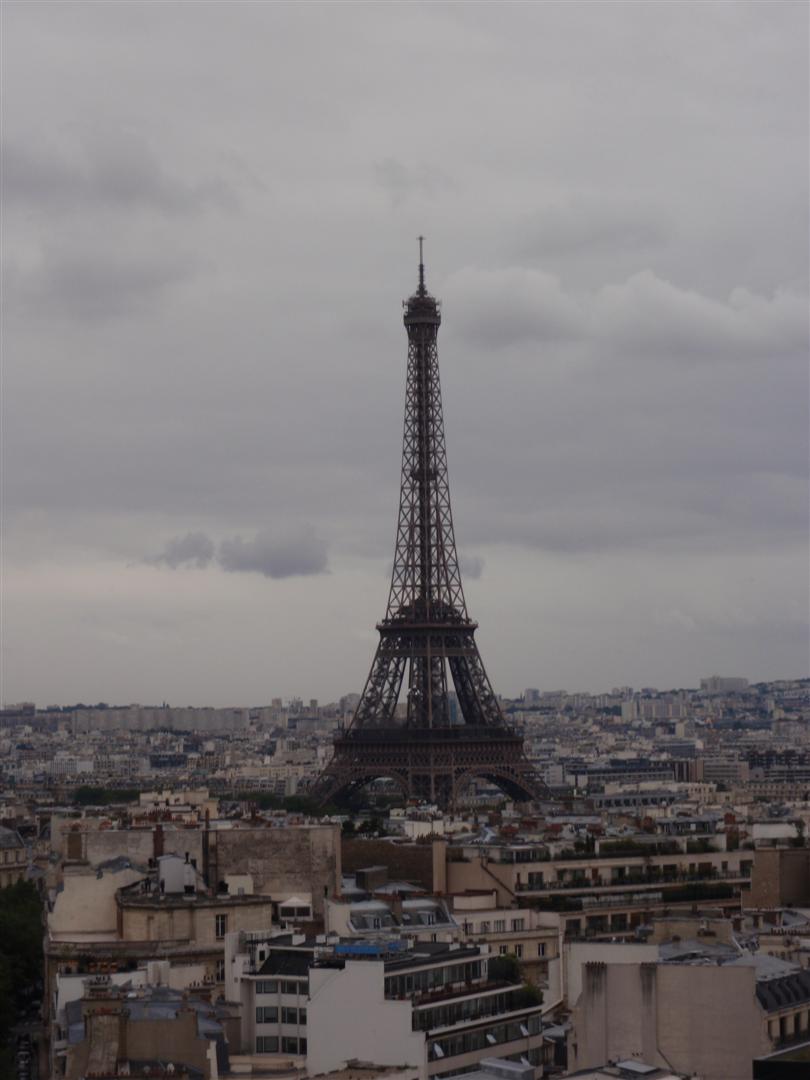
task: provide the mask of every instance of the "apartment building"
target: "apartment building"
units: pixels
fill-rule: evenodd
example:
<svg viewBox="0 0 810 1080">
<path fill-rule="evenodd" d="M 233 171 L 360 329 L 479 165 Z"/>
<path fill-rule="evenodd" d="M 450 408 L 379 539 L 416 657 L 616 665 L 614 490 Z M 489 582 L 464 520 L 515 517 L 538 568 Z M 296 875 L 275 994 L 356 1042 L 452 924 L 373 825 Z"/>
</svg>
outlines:
<svg viewBox="0 0 810 1080">
<path fill-rule="evenodd" d="M 377 1065 L 408 1065 L 422 1070 L 422 1075 L 442 1077 L 467 1070 L 494 1054 L 532 1065 L 535 1077 L 541 1075 L 545 1054 L 540 996 L 519 978 L 498 970 L 498 962 L 484 946 L 414 940 L 406 937 L 381 935 L 375 940 L 322 938 L 312 939 L 294 935 L 246 934 L 229 936 L 226 954 L 227 997 L 242 1004 L 242 1045 L 253 1045 L 257 1053 L 299 1054 L 311 1076 L 340 1069 L 353 1059 L 372 1061 Z"/>
<path fill-rule="evenodd" d="M 617 1059 L 640 1059 L 660 1068 L 666 1066 L 682 1075 L 699 1076 L 704 1080 L 742 1080 L 753 1077 L 758 1064 L 797 1052 L 810 1053 L 810 973 L 775 958 L 728 954 L 692 942 L 680 944 L 675 952 L 644 961 L 625 958 L 613 963 L 609 958 L 609 947 L 604 947 L 603 959 L 582 965 L 581 991 L 573 1007 L 568 1060 L 573 1072 Z"/>
<path fill-rule="evenodd" d="M 61 1015 L 69 995 L 66 984 L 83 976 L 130 973 L 160 958 L 175 972 L 166 976 L 165 984 L 180 989 L 193 984 L 214 991 L 224 983 L 225 937 L 231 931 L 256 929 L 272 925 L 274 910 L 272 897 L 254 894 L 249 883 L 230 891 L 207 889 L 191 860 L 177 855 L 159 856 L 153 868 L 138 867 L 123 857 L 92 868 L 81 864 L 67 867 L 61 887 L 49 901 L 44 953 L 45 957 L 43 1015 L 53 1068 L 67 1038 Z"/>
<path fill-rule="evenodd" d="M 453 915 L 461 930 L 460 940 L 487 946 L 491 955 L 511 955 L 517 959 L 524 978 L 543 989 L 546 1005 L 559 998 L 559 927 L 545 924 L 541 921 L 540 913 L 527 906 L 499 907 L 497 903 L 497 891 L 493 889 L 450 895 L 449 900 Z"/>
<path fill-rule="evenodd" d="M 66 1011 L 70 1037 L 58 1053 L 52 1073 L 53 1080 L 83 1080 L 87 1077 L 148 1076 L 169 1076 L 177 1080 L 213 1080 L 230 1072 L 230 1051 L 238 1050 L 239 1022 L 233 1007 L 167 988 L 114 986 L 102 975 L 86 980 L 83 997 L 68 1004 Z"/>
</svg>

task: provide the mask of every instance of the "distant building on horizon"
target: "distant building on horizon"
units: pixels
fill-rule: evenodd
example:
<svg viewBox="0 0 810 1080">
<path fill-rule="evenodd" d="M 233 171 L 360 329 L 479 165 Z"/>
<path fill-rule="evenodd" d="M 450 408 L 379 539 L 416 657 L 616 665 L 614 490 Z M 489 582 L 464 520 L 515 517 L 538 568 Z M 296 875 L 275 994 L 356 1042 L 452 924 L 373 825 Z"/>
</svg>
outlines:
<svg viewBox="0 0 810 1080">
<path fill-rule="evenodd" d="M 718 675 L 714 675 L 700 680 L 700 689 L 702 693 L 714 695 L 715 694 L 722 694 L 742 692 L 746 690 L 749 684 L 747 678 L 737 677 L 722 677 Z"/>
</svg>

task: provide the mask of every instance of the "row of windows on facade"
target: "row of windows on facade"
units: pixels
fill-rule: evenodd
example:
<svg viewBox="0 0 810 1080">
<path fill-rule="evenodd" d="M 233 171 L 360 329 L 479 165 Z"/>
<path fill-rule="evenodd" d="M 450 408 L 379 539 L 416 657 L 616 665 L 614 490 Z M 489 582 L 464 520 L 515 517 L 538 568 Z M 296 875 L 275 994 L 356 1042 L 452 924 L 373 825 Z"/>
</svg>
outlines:
<svg viewBox="0 0 810 1080">
<path fill-rule="evenodd" d="M 256 1011 L 256 1024 L 271 1023 L 278 1023 L 280 1015 L 282 1024 L 305 1025 L 307 1021 L 306 1008 L 285 1007 L 269 1006 L 257 1006 Z"/>
<path fill-rule="evenodd" d="M 463 924 L 463 929 L 465 933 L 472 934 L 486 934 L 492 932 L 498 933 L 507 932 L 507 920 L 502 919 L 492 921 L 484 920 L 477 924 L 477 930 L 472 922 L 466 921 Z M 511 932 L 521 932 L 525 930 L 525 920 L 522 918 L 511 919 Z"/>
<path fill-rule="evenodd" d="M 516 1011 L 521 1008 L 520 1001 L 521 988 L 488 996 L 466 999 L 416 1011 L 413 1015 L 412 1030 L 430 1030 L 447 1027 L 462 1022 L 468 1022 L 485 1017 Z"/>
<path fill-rule="evenodd" d="M 499 1024 L 485 1029 L 444 1037 L 431 1042 L 429 1055 L 431 1060 L 439 1059 L 476 1051 L 500 1044 L 526 1039 L 541 1032 L 542 1020 L 538 1013 L 523 1020 Z"/>
<path fill-rule="evenodd" d="M 483 966 L 481 960 L 471 962 L 421 970 L 400 975 L 385 977 L 385 997 L 404 997 L 413 992 L 423 992 L 442 987 L 448 984 L 474 981 L 481 978 L 483 973 Z"/>
<path fill-rule="evenodd" d="M 274 1036 L 256 1036 L 256 1053 L 278 1053 L 307 1055 L 307 1039 L 284 1036 L 280 1037 Z"/>
<path fill-rule="evenodd" d="M 306 995 L 308 991 L 308 982 L 305 980 L 257 980 L 255 991 L 257 995 L 273 994 Z"/>
<path fill-rule="evenodd" d="M 520 959 L 524 958 L 524 945 L 521 943 L 511 945 L 503 945 L 499 946 L 499 954 L 503 956 L 511 954 Z M 538 943 L 536 949 L 536 955 L 539 957 L 545 957 L 546 953 L 546 947 L 545 943 Z"/>
<path fill-rule="evenodd" d="M 482 1032 L 471 1032 L 431 1042 L 429 1055 L 431 1060 L 454 1056 L 529 1037 L 539 1033 L 541 1025 L 539 1018 L 533 1017 L 525 1024 L 501 1024 Z M 261 1035 L 256 1037 L 256 1053 L 280 1053 L 307 1055 L 307 1039 L 288 1036 L 265 1036 Z M 530 1048 L 528 1052 L 530 1062 L 533 1056 Z"/>
</svg>

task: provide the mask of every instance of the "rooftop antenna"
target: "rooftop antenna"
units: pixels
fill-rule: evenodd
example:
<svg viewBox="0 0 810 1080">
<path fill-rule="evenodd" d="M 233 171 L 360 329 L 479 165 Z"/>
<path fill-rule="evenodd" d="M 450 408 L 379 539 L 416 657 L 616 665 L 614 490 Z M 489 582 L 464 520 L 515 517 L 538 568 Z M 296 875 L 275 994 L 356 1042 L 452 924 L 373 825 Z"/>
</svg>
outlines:
<svg viewBox="0 0 810 1080">
<path fill-rule="evenodd" d="M 419 246 L 419 287 L 418 292 L 420 296 L 426 295 L 426 290 L 424 277 L 423 246 L 424 237 L 420 235 L 418 238 Z"/>
</svg>

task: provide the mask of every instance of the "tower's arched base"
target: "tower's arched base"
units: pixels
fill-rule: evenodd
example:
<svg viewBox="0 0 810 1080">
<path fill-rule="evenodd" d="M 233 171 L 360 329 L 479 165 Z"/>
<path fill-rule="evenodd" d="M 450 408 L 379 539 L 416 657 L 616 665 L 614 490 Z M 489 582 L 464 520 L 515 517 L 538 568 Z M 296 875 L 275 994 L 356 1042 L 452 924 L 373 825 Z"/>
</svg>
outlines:
<svg viewBox="0 0 810 1080">
<path fill-rule="evenodd" d="M 345 801 L 351 794 L 375 779 L 388 778 L 400 788 L 406 799 L 433 803 L 445 810 L 454 808 L 471 778 L 479 777 L 495 784 L 511 799 L 522 802 L 548 798 L 548 793 L 524 754 L 522 738 L 508 729 L 460 726 L 451 728 L 417 729 L 410 728 L 349 730 L 335 739 L 333 757 L 309 793 L 320 804 Z"/>
</svg>

